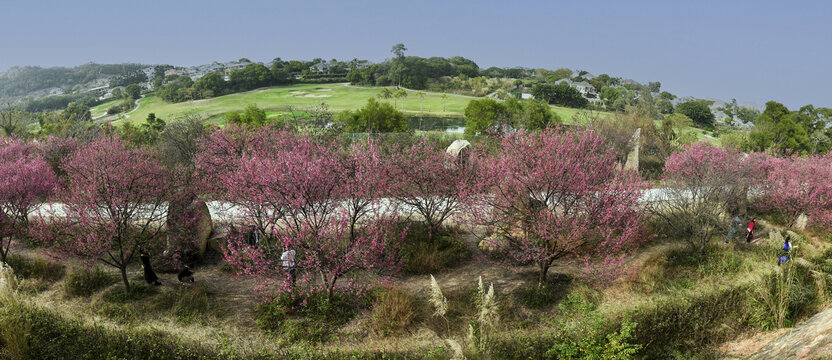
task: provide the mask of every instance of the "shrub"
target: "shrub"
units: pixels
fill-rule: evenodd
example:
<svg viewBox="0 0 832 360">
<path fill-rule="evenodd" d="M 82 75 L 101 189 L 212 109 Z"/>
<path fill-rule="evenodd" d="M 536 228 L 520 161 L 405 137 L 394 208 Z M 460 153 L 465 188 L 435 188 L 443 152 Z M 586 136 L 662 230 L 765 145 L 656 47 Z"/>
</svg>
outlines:
<svg viewBox="0 0 832 360">
<path fill-rule="evenodd" d="M 29 259 L 23 256 L 16 254 L 10 254 L 7 259 L 7 264 L 14 269 L 16 274 L 25 278 L 35 278 L 52 282 L 61 280 L 65 275 L 65 266 L 61 264 L 39 258 Z"/>
<path fill-rule="evenodd" d="M 358 309 L 362 307 L 367 301 L 359 295 L 353 295 L 342 292 L 334 292 L 329 300 L 327 300 L 327 290 L 318 290 L 310 292 L 284 292 L 274 299 L 259 306 L 257 322 L 259 326 L 265 330 L 278 332 L 290 341 L 306 340 L 318 342 L 326 340 L 331 333 L 354 317 Z"/>
<path fill-rule="evenodd" d="M 431 241 L 426 224 L 419 222 L 406 223 L 408 229 L 402 250 L 404 261 L 404 272 L 412 274 L 427 274 L 438 273 L 445 269 L 461 265 L 471 257 L 472 252 L 453 230 L 441 230 Z M 402 228 L 405 224 L 400 224 Z"/>
<path fill-rule="evenodd" d="M 536 283 L 528 283 L 518 289 L 515 294 L 518 300 L 524 305 L 530 308 L 537 309 L 546 309 L 559 301 L 565 295 L 568 288 L 572 281 L 571 277 L 561 274 L 549 276 L 547 284 L 541 287 Z"/>
<path fill-rule="evenodd" d="M 635 359 L 642 347 L 635 339 L 635 333 L 636 323 L 625 317 L 620 322 L 608 319 L 598 310 L 594 302 L 580 292 L 572 292 L 559 306 L 560 313 L 551 330 L 536 336 L 518 335 L 500 336 L 491 341 L 490 350 L 494 358 L 576 359 Z"/>
<path fill-rule="evenodd" d="M 648 358 L 668 358 L 673 352 L 697 351 L 727 340 L 745 330 L 754 327 L 749 318 L 749 295 L 754 287 L 738 286 L 732 288 L 702 291 L 697 295 L 689 297 L 668 299 L 639 307 L 629 313 L 629 317 L 638 324 L 639 330 L 634 333 L 634 342 L 643 345 L 642 355 Z"/>
<path fill-rule="evenodd" d="M 628 343 L 632 338 L 637 324 L 630 321 L 625 317 L 622 321 L 619 328 L 600 313 L 594 304 L 578 293 L 570 293 L 564 302 L 558 305 L 563 314 L 558 327 L 560 332 L 559 339 L 547 352 L 548 356 L 556 358 L 613 359 L 632 359 L 642 347 L 642 345 Z"/>
<path fill-rule="evenodd" d="M 410 295 L 399 289 L 390 289 L 382 293 L 378 298 L 377 303 L 374 307 L 371 317 L 371 322 L 373 330 L 385 335 L 394 334 L 399 334 L 413 323 L 416 317 L 416 305 L 414 300 Z"/>
<path fill-rule="evenodd" d="M 101 289 L 102 289 L 116 282 L 117 280 L 115 276 L 106 273 L 98 268 L 90 269 L 79 269 L 72 272 L 67 279 L 64 289 L 66 294 L 70 296 L 89 296 Z"/>
</svg>

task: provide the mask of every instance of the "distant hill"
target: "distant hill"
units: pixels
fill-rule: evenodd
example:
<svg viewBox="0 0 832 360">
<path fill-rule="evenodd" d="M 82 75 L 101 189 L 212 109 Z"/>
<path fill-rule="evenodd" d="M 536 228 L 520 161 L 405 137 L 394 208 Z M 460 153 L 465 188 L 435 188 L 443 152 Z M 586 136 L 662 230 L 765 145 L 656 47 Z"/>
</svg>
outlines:
<svg viewBox="0 0 832 360">
<path fill-rule="evenodd" d="M 34 66 L 14 67 L 0 74 L 0 100 L 9 99 L 13 100 L 27 97 L 38 98 L 53 95 L 65 95 L 101 86 L 107 85 L 109 78 L 134 72 L 144 69 L 147 65 L 127 63 L 123 64 L 100 64 L 91 63 L 73 67 L 55 67 L 45 68 Z"/>
</svg>

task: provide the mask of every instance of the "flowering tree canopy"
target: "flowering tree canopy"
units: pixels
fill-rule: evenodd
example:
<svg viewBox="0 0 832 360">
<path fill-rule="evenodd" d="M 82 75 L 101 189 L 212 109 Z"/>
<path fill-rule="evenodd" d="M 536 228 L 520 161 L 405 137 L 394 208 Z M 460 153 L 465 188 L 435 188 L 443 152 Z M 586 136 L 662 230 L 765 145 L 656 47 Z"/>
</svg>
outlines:
<svg viewBox="0 0 832 360">
<path fill-rule="evenodd" d="M 590 132 L 561 133 L 551 128 L 539 133 L 519 133 L 504 137 L 502 153 L 481 167 L 477 201 L 473 202 L 472 215 L 479 224 L 486 225 L 498 235 L 494 245 L 521 263 L 535 263 L 539 268 L 539 285 L 545 284 L 548 269 L 556 259 L 571 255 L 587 259 L 591 256 L 599 255 L 611 264 L 616 263 L 625 251 L 642 239 L 643 214 L 637 203 L 643 190 L 643 184 L 636 174 L 617 172 L 614 155 L 601 139 Z"/>
<path fill-rule="evenodd" d="M 464 166 L 464 162 L 459 162 L 452 156 L 422 138 L 408 147 L 402 148 L 395 147 L 388 158 L 386 167 L 390 183 L 390 192 L 395 200 L 402 204 L 405 210 L 417 213 L 423 218 L 428 227 L 430 238 L 441 228 L 444 221 L 461 209 L 468 182 L 474 177 L 474 173 Z"/>
<path fill-rule="evenodd" d="M 813 223 L 827 227 L 832 209 L 832 156 L 812 156 L 804 158 L 798 157 L 772 160 L 772 166 L 765 179 L 763 187 L 764 194 L 761 198 L 760 204 L 763 208 L 777 212 L 786 219 L 789 224 L 793 223 L 802 212 L 809 215 Z"/>
<path fill-rule="evenodd" d="M 683 238 L 700 251 L 704 251 L 712 236 L 727 229 L 730 223 L 729 210 L 738 197 L 744 197 L 750 183 L 749 176 L 764 165 L 755 157 L 743 157 L 737 150 L 718 147 L 706 142 L 700 142 L 685 147 L 682 151 L 674 154 L 667 158 L 664 180 L 666 186 L 660 189 L 660 198 L 651 199 L 651 207 L 655 215 L 665 220 L 666 224 L 674 230 L 675 235 Z"/>
<path fill-rule="evenodd" d="M 57 180 L 54 172 L 38 154 L 34 146 L 18 140 L 0 139 L 0 194 L 0 260 L 5 262 L 13 236 L 21 237 L 27 236 L 29 227 L 29 215 L 36 207 L 48 197 L 53 194 L 57 187 Z"/>
<path fill-rule="evenodd" d="M 72 236 L 56 240 L 55 246 L 67 254 L 89 260 L 96 260 L 120 270 L 125 287 L 130 288 L 125 269 L 137 258 L 136 254 L 141 247 L 150 245 L 158 236 L 167 213 L 166 201 L 170 192 L 169 174 L 161 167 L 153 156 L 140 150 L 128 148 L 125 142 L 117 138 L 103 137 L 77 150 L 63 166 L 67 176 L 67 190 L 63 195 L 67 219 L 73 232 Z"/>
<path fill-rule="evenodd" d="M 217 141 L 203 145 L 206 149 L 197 161 L 197 166 L 205 178 L 202 183 L 213 184 L 212 193 L 235 205 L 247 220 L 269 235 L 273 241 L 252 245 L 241 239 L 228 239 L 224 256 L 245 274 L 279 274 L 279 257 L 281 250 L 296 249 L 298 266 L 321 274 L 323 283 L 330 297 L 339 277 L 355 269 L 383 269 L 394 268 L 398 265 L 391 255 L 397 246 L 391 231 L 392 218 L 379 214 L 365 221 L 359 221 L 371 211 L 380 212 L 375 195 L 384 183 L 377 177 L 380 172 L 374 144 L 355 146 L 350 156 L 342 158 L 334 144 L 315 143 L 310 137 L 267 128 L 253 130 L 245 128 L 231 128 L 212 135 Z"/>
</svg>

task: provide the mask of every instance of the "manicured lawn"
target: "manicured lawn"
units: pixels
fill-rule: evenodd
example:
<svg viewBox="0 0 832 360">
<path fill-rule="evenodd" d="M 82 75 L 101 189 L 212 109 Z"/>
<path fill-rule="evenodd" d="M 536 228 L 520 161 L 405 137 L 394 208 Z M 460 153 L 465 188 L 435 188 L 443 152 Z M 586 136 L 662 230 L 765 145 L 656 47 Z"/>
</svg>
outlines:
<svg viewBox="0 0 832 360">
<path fill-rule="evenodd" d="M 107 110 L 111 107 L 119 104 L 124 100 L 118 99 L 101 104 L 91 108 L 90 110 L 93 118 L 94 119 L 107 115 Z"/>
<path fill-rule="evenodd" d="M 357 109 L 363 106 L 369 98 L 375 98 L 383 89 L 379 87 L 358 87 L 337 83 L 335 84 L 301 84 L 266 88 L 208 99 L 172 104 L 153 96 L 148 96 L 140 100 L 140 107 L 127 116 L 128 121 L 143 121 L 151 111 L 163 119 L 170 119 L 190 114 L 198 114 L 212 121 L 219 121 L 222 114 L 234 110 L 242 110 L 247 104 L 255 104 L 259 107 L 267 110 L 270 115 L 284 111 L 288 106 L 301 107 L 310 107 L 324 102 L 332 111 L 337 111 Z M 444 102 L 444 112 L 441 93 L 425 92 L 422 101 L 422 114 L 436 116 L 462 116 L 468 103 L 477 97 L 448 94 Z M 420 101 L 416 91 L 407 90 L 409 96 L 404 99 L 403 112 L 410 114 L 420 114 Z M 552 107 L 566 123 L 572 123 L 572 117 L 580 110 L 566 108 Z M 402 110 L 402 99 L 377 99 L 392 104 Z"/>
</svg>

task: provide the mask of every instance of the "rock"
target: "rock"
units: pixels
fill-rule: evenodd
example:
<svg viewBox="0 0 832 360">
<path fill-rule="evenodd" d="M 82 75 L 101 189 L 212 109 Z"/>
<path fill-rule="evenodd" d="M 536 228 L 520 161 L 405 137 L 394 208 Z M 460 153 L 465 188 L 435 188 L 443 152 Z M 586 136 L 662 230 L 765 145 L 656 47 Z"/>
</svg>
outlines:
<svg viewBox="0 0 832 360">
<path fill-rule="evenodd" d="M 447 148 L 446 152 L 451 155 L 459 159 L 467 157 L 471 150 L 471 145 L 469 141 L 463 140 L 456 140 Z"/>
<path fill-rule="evenodd" d="M 629 142 L 629 144 L 632 148 L 631 152 L 628 154 L 623 170 L 631 170 L 638 171 L 639 167 L 639 158 L 640 140 L 640 136 L 641 128 L 638 128 L 634 133 L 632 137 Z"/>
<path fill-rule="evenodd" d="M 186 256 L 189 248 L 197 251 L 200 255 L 204 253 L 207 247 L 208 240 L 213 230 L 213 225 L 210 213 L 206 203 L 200 200 L 195 200 L 189 204 L 178 202 L 171 202 L 167 221 L 168 235 L 168 248 L 176 248 L 183 245 L 186 253 L 181 255 Z"/>
<path fill-rule="evenodd" d="M 749 357 L 751 359 L 803 359 L 826 358 L 832 355 L 832 309 L 828 309 L 819 313 L 797 326 L 788 333 L 772 341 L 756 352 Z"/>
<path fill-rule="evenodd" d="M 220 245 L 221 241 L 225 240 L 228 234 L 228 229 L 221 227 L 216 227 L 209 237 L 207 241 L 207 248 L 218 253 L 222 254 L 222 249 Z"/>
<path fill-rule="evenodd" d="M 203 254 L 207 248 L 209 238 L 213 230 L 213 225 L 210 213 L 206 203 L 200 200 L 196 200 L 192 206 L 193 213 L 195 213 L 197 217 L 194 226 L 194 233 L 199 249 L 199 253 Z"/>
</svg>

